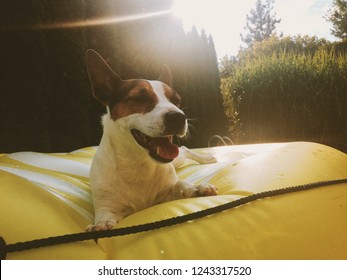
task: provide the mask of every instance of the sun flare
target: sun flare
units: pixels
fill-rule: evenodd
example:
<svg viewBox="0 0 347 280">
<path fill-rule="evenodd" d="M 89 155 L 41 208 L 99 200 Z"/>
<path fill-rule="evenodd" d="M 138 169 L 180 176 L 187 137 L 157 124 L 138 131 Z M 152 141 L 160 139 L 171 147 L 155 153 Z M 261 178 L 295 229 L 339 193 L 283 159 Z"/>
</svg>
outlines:
<svg viewBox="0 0 347 280">
<path fill-rule="evenodd" d="M 216 44 L 217 52 L 221 55 L 229 52 L 234 48 L 238 48 L 241 42 L 232 38 L 238 38 L 240 33 L 243 29 L 245 22 L 245 16 L 254 3 L 254 0 L 233 1 L 229 0 L 175 0 L 172 10 L 173 14 L 182 20 L 183 26 L 186 32 L 190 30 L 194 24 L 198 30 L 204 29 L 207 33 L 212 35 Z"/>
</svg>

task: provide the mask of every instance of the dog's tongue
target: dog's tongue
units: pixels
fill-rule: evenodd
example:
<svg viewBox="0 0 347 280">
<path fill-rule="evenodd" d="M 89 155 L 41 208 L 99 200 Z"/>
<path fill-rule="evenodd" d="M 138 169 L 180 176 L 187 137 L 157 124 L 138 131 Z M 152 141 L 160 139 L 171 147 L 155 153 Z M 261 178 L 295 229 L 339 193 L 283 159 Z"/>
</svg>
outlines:
<svg viewBox="0 0 347 280">
<path fill-rule="evenodd" d="M 156 147 L 156 152 L 160 157 L 165 159 L 172 160 L 178 156 L 179 150 L 178 146 L 174 144 L 171 142 L 169 137 L 166 137 L 162 138 L 153 138 L 152 141 Z"/>
</svg>

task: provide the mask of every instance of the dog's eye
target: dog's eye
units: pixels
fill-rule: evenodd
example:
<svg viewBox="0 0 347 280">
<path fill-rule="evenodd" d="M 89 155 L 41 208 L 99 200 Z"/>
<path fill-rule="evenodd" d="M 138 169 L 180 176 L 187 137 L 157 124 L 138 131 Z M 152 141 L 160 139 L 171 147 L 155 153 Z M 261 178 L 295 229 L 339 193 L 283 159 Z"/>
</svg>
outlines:
<svg viewBox="0 0 347 280">
<path fill-rule="evenodd" d="M 145 89 L 141 89 L 129 93 L 124 100 L 124 101 L 129 102 L 136 102 L 141 103 L 149 100 L 147 99 L 150 99 L 150 96 L 147 90 Z"/>
</svg>

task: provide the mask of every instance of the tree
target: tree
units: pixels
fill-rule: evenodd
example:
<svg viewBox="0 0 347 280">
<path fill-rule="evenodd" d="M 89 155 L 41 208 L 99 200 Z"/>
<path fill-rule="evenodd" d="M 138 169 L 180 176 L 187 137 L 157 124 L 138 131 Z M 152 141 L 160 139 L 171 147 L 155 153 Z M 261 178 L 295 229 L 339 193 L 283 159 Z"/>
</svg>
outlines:
<svg viewBox="0 0 347 280">
<path fill-rule="evenodd" d="M 163 63 L 169 65 L 174 78 L 174 88 L 182 96 L 182 106 L 191 124 L 190 137 L 183 140 L 185 145 L 191 147 L 201 147 L 207 145 L 209 137 L 215 134 L 224 135 L 227 130 L 220 90 L 220 82 L 217 58 L 212 37 L 203 31 L 199 32 L 195 27 L 190 34 L 185 33 L 181 22 L 174 15 L 166 13 L 149 17 L 141 18 L 143 14 L 169 10 L 173 0 L 105 0 L 101 1 L 85 0 L 58 1 L 42 0 L 28 0 L 23 2 L 19 11 L 17 1 L 0 1 L 0 32 L 2 40 L 0 46 L 0 132 L 0 153 L 27 150 L 45 152 L 59 152 L 70 151 L 84 146 L 97 145 L 100 141 L 102 130 L 100 119 L 105 110 L 92 96 L 85 66 L 85 51 L 89 48 L 96 49 L 123 79 L 137 78 L 156 79 Z M 115 22 L 111 19 L 119 19 L 137 15 L 141 16 L 136 20 Z M 60 23 L 79 23 L 64 29 L 65 25 Z M 87 26 L 79 26 L 83 22 L 87 22 Z M 110 20 L 108 24 L 101 23 Z"/>
<path fill-rule="evenodd" d="M 343 39 L 341 40 L 347 39 L 347 1 L 345 0 L 334 0 L 332 9 L 329 10 L 329 15 L 325 18 L 329 21 L 333 23 L 333 28 L 331 29 L 331 33 L 338 38 Z"/>
<path fill-rule="evenodd" d="M 50 89 L 46 79 L 46 69 L 45 65 L 47 49 L 46 40 L 43 32 L 38 30 L 25 30 L 24 26 L 35 24 L 41 24 L 45 9 L 45 1 L 27 1 L 23 2 L 19 10 L 17 2 L 9 1 L 0 1 L 0 33 L 1 37 L 0 52 L 0 82 L 1 86 L 0 97 L 0 152 L 10 152 L 27 150 L 44 151 L 49 151 L 50 147 L 49 138 L 49 110 L 47 106 L 44 102 L 43 97 Z"/>
<path fill-rule="evenodd" d="M 247 19 L 246 25 L 244 29 L 248 32 L 244 35 L 240 33 L 242 41 L 246 43 L 249 47 L 253 45 L 254 42 L 260 42 L 274 34 L 276 28 L 276 24 L 280 23 L 281 19 L 276 19 L 276 14 L 272 14 L 274 0 L 267 0 L 264 4 L 262 0 L 257 0 L 255 9 L 250 9 L 250 14 L 246 16 L 246 21 Z"/>
</svg>

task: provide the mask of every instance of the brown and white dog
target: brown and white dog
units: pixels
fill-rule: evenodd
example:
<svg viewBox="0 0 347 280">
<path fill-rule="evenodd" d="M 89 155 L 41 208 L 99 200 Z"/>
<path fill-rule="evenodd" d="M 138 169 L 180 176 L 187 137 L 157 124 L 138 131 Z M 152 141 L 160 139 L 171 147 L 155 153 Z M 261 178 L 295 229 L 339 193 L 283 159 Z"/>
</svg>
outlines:
<svg viewBox="0 0 347 280">
<path fill-rule="evenodd" d="M 94 97 L 107 108 L 107 112 L 103 117 L 103 135 L 92 164 L 90 172 L 90 179 L 95 215 L 94 224 L 87 227 L 87 231 L 95 231 L 111 229 L 123 218 L 135 212 L 153 205 L 177 199 L 201 196 L 216 195 L 216 188 L 210 184 L 194 185 L 178 180 L 174 167 L 184 162 L 185 158 L 190 158 L 201 163 L 208 163 L 215 162 L 214 157 L 207 155 L 200 155 L 184 147 L 180 149 L 171 141 L 174 135 L 182 137 L 187 133 L 187 119 L 183 111 L 179 109 L 181 97 L 171 88 L 172 77 L 168 67 L 164 66 L 161 74 L 157 81 L 152 81 L 140 79 L 122 80 L 108 65 L 99 54 L 92 50 L 88 50 L 86 60 L 88 72 Z"/>
</svg>

